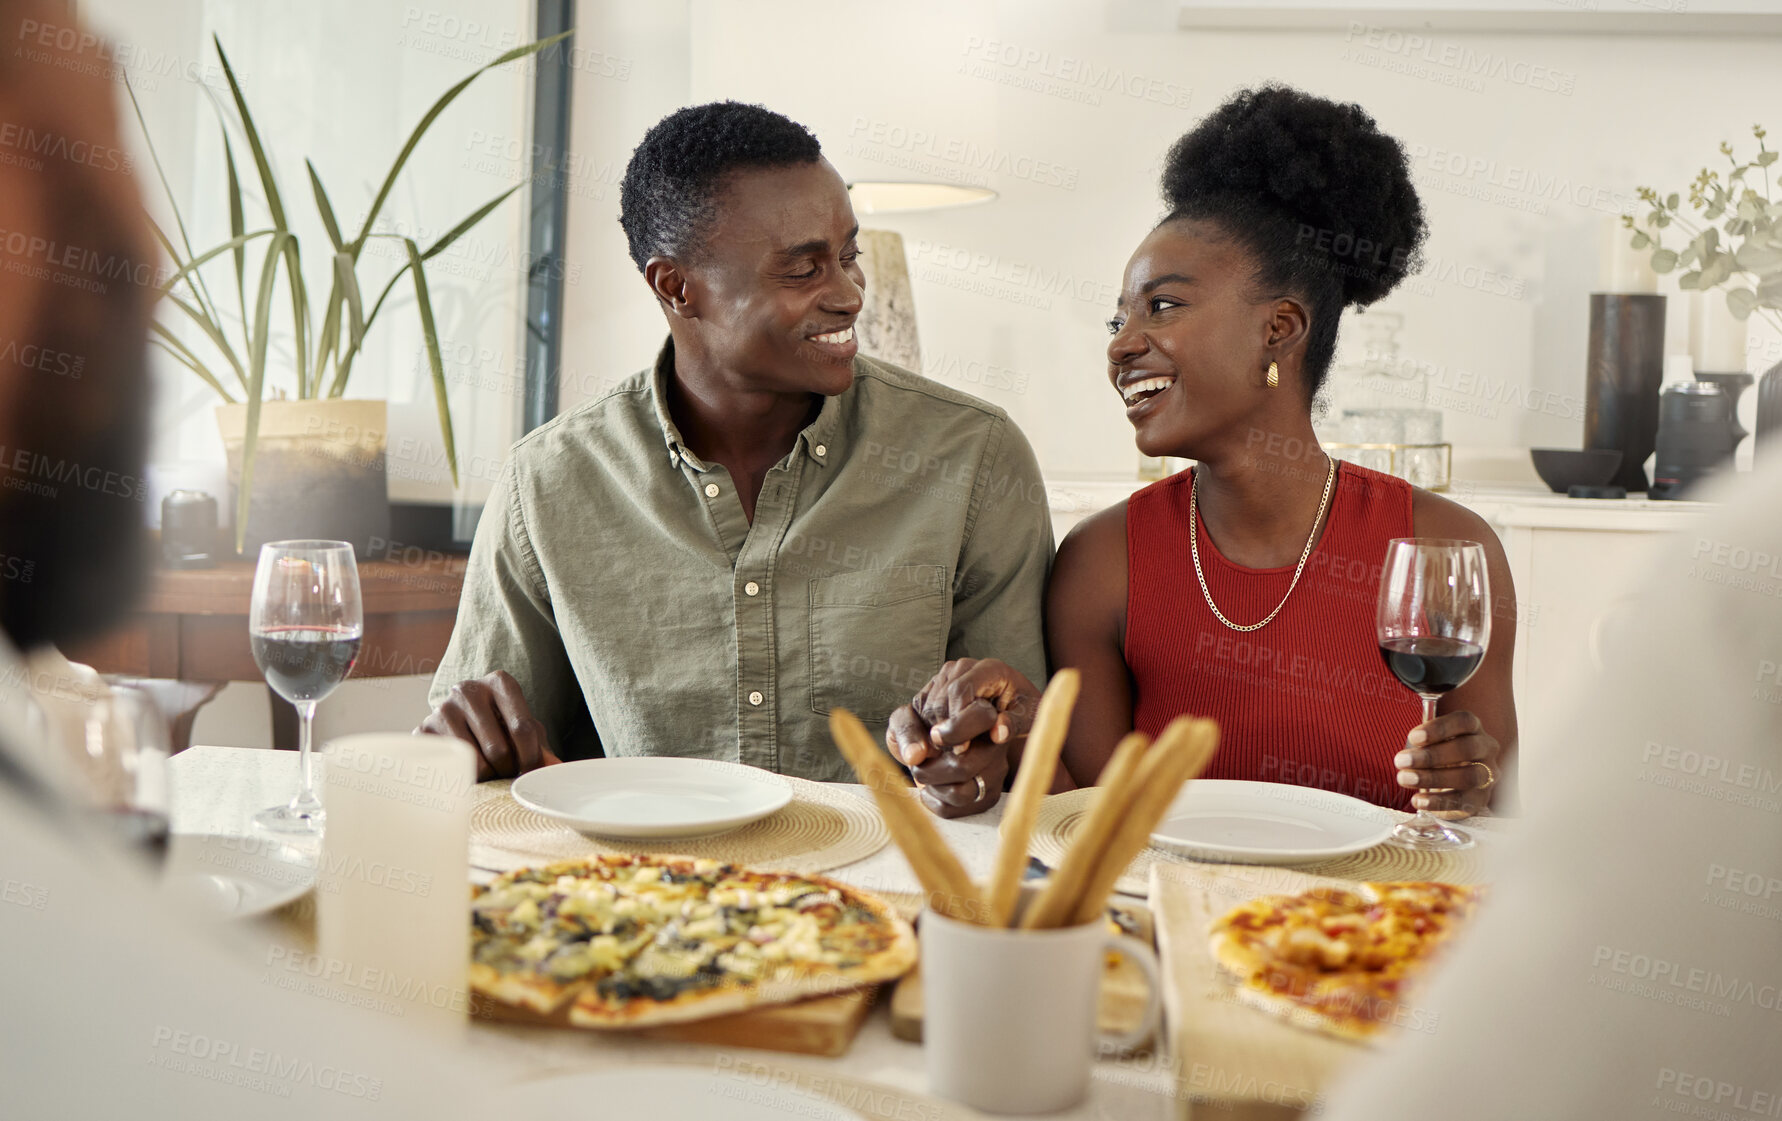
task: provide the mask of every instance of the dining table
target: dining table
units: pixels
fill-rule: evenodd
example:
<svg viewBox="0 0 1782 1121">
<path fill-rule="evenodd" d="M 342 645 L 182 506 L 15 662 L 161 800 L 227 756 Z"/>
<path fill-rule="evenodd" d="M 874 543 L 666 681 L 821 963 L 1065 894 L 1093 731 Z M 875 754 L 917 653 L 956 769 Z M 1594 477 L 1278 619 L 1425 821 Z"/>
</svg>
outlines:
<svg viewBox="0 0 1782 1121">
<path fill-rule="evenodd" d="M 930 1095 L 922 1045 L 894 1037 L 888 999 L 878 1000 L 849 1049 L 834 1059 L 640 1037 L 629 1033 L 569 1031 L 472 1020 L 467 1027 L 473 1048 L 494 1074 L 515 1083 L 631 1064 L 672 1064 L 721 1071 L 745 1085 L 823 1087 L 825 1100 L 859 1108 L 862 1117 L 968 1121 L 989 1116 Z M 252 837 L 252 813 L 288 798 L 296 788 L 298 760 L 292 753 L 245 747 L 197 745 L 169 760 L 170 825 L 173 833 Z M 1096 1060 L 1090 1096 L 1074 1110 L 1046 1115 L 1056 1121 L 1181 1119 L 1193 1108 L 1182 1080 L 1168 1058 L 1169 1048 L 1156 1048 Z M 935 823 L 972 877 L 987 880 L 996 853 L 1001 803 L 982 814 Z M 871 855 L 824 873 L 844 883 L 883 893 L 918 893 L 921 887 L 898 847 L 888 844 Z M 291 940 L 291 919 L 277 913 L 256 922 L 268 940 Z M 467 882 L 487 881 L 496 871 L 466 865 Z M 863 786 L 842 783 L 839 788 L 866 801 L 871 796 Z M 319 786 L 329 759 L 325 748 L 316 758 Z"/>
</svg>

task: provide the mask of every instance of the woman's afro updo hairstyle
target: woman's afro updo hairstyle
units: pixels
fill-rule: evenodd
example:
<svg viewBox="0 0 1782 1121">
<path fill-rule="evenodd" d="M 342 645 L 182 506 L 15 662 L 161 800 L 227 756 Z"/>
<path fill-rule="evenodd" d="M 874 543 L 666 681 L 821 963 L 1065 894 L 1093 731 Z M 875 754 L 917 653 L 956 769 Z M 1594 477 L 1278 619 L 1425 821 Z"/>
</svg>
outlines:
<svg viewBox="0 0 1782 1121">
<path fill-rule="evenodd" d="M 1171 147 L 1165 162 L 1161 189 L 1169 211 L 1163 222 L 1187 219 L 1207 223 L 1245 247 L 1257 264 L 1252 280 L 1263 298 L 1287 293 L 1306 301 L 1312 313 L 1304 364 L 1310 395 L 1321 387 L 1334 354 L 1341 309 L 1351 305 L 1363 307 L 1383 297 L 1417 267 L 1427 228 L 1403 147 L 1357 105 L 1339 103 L 1282 86 L 1272 85 L 1238 92 Z"/>
</svg>

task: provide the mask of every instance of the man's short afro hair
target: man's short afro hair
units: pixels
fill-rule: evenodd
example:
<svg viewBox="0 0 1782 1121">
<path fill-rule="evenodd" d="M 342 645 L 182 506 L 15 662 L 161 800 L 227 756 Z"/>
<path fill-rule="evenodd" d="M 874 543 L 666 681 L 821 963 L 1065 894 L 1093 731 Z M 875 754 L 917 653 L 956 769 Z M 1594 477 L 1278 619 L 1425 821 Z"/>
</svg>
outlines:
<svg viewBox="0 0 1782 1121">
<path fill-rule="evenodd" d="M 1380 300 L 1418 266 L 1427 227 L 1403 147 L 1357 105 L 1338 103 L 1283 86 L 1273 85 L 1239 92 L 1173 145 L 1166 159 L 1161 190 L 1170 212 L 1164 220 L 1205 220 L 1246 247 L 1257 263 L 1256 284 L 1270 293 L 1291 293 L 1306 300 L 1313 316 L 1303 365 L 1314 396 L 1333 358 L 1341 309 Z"/>
<path fill-rule="evenodd" d="M 679 109 L 649 129 L 629 160 L 621 185 L 619 221 L 627 237 L 629 254 L 640 272 L 652 256 L 696 253 L 715 211 L 715 198 L 727 173 L 744 168 L 773 168 L 812 163 L 821 158 L 820 144 L 811 132 L 790 119 L 758 105 L 724 101 Z"/>
</svg>

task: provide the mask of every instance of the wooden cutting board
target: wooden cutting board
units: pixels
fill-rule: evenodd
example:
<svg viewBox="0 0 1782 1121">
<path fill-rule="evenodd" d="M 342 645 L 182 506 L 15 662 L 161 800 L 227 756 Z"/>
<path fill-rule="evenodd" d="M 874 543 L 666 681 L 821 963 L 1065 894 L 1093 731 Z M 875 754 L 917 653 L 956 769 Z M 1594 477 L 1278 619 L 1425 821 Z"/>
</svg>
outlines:
<svg viewBox="0 0 1782 1121">
<path fill-rule="evenodd" d="M 874 1002 L 880 985 L 849 992 L 787 1004 L 752 1009 L 744 1012 L 692 1022 L 645 1028 L 627 1032 L 647 1038 L 829 1057 L 846 1054 Z M 568 1022 L 568 1004 L 548 1016 L 518 1007 L 481 999 L 473 1001 L 472 1016 L 485 1021 L 594 1032 L 604 1029 L 580 1029 Z"/>
<path fill-rule="evenodd" d="M 1128 1033 L 1140 1025 L 1147 1004 L 1148 986 L 1145 976 L 1139 967 L 1122 956 L 1103 973 L 1098 1010 L 1098 1026 L 1103 1032 Z M 894 1037 L 918 1043 L 923 1039 L 923 997 L 920 963 L 896 984 L 891 1001 L 891 1028 Z M 1112 905 L 1126 917 L 1125 928 L 1142 942 L 1153 944 L 1152 914 L 1140 903 L 1120 899 Z"/>
<path fill-rule="evenodd" d="M 1155 913 L 1165 992 L 1165 1015 L 1181 1094 L 1220 1118 L 1268 1119 L 1297 1117 L 1317 1102 L 1337 1071 L 1370 1053 L 1368 1047 L 1300 1028 L 1237 1001 L 1210 952 L 1206 932 L 1210 923 L 1243 901 L 1260 895 L 1303 892 L 1319 885 L 1343 886 L 1347 883 L 1274 866 L 1198 865 L 1160 862 L 1151 869 L 1150 904 Z"/>
</svg>

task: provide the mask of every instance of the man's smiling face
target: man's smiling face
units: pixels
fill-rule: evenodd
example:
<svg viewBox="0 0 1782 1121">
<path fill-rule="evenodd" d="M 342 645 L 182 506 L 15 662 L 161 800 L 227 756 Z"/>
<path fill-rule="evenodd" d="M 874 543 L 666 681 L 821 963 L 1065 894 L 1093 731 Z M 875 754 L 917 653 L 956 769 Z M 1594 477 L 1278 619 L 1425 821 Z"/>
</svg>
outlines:
<svg viewBox="0 0 1782 1121">
<path fill-rule="evenodd" d="M 715 213 L 703 245 L 681 267 L 688 284 L 689 311 L 703 351 L 723 367 L 746 378 L 755 388 L 780 392 L 843 393 L 851 384 L 855 352 L 854 323 L 863 305 L 864 277 L 858 262 L 857 223 L 842 178 L 825 159 L 810 163 L 732 172 L 714 198 Z"/>
</svg>

